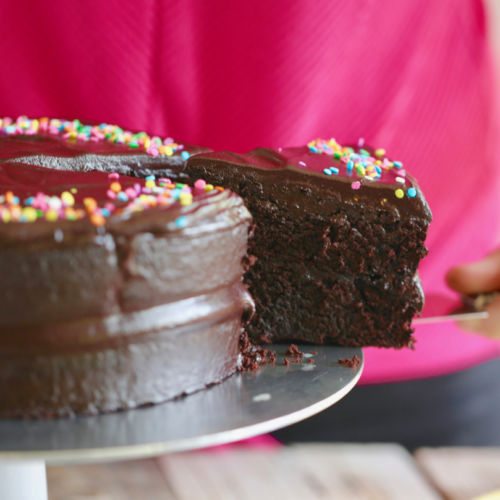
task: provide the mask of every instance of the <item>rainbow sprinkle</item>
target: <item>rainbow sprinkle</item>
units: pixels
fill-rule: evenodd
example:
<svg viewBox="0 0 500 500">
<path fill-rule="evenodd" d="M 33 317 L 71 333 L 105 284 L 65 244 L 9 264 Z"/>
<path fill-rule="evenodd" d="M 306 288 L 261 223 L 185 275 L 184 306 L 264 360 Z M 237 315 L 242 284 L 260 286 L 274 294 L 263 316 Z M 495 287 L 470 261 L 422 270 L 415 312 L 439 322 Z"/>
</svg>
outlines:
<svg viewBox="0 0 500 500">
<path fill-rule="evenodd" d="M 79 220 L 88 217 L 93 225 L 102 227 L 111 215 L 127 215 L 143 211 L 155 207 L 166 207 L 178 203 L 182 206 L 190 206 L 193 202 L 193 195 L 197 195 L 215 190 L 222 191 L 221 187 L 207 184 L 202 180 L 197 180 L 193 188 L 186 184 L 173 182 L 167 178 L 156 179 L 154 175 L 147 177 L 143 186 L 140 182 L 134 183 L 133 187 L 121 188 L 119 173 L 108 174 L 109 186 L 106 192 L 106 201 L 100 205 L 97 200 L 91 197 L 83 197 L 83 207 L 76 207 L 75 195 L 77 192 L 76 188 L 64 191 L 58 196 L 49 195 L 41 192 L 22 201 L 11 190 L 0 196 L 0 220 L 5 223 L 14 222 L 20 222 L 27 223 L 42 220 L 53 222 L 63 220 Z M 184 216 L 179 216 L 174 223 L 176 227 L 181 228 L 186 226 L 188 219 Z"/>
<path fill-rule="evenodd" d="M 8 117 L 0 118 L 0 135 L 33 135 L 42 133 L 63 138 L 67 140 L 96 142 L 103 141 L 127 146 L 152 156 L 172 156 L 177 152 L 185 160 L 190 156 L 189 152 L 184 150 L 184 146 L 175 142 L 172 138 L 162 139 L 156 136 L 150 136 L 145 132 L 134 133 L 123 129 L 118 126 L 103 123 L 98 125 L 86 125 L 77 120 L 50 119 L 45 117 L 37 119 L 30 119 L 25 116 L 21 116 L 14 120 Z"/>
<path fill-rule="evenodd" d="M 403 169 L 403 163 L 400 161 L 392 161 L 387 158 L 385 149 L 381 148 L 375 149 L 372 154 L 367 150 L 363 148 L 365 142 L 363 138 L 358 139 L 358 151 L 351 147 L 342 146 L 333 138 L 328 140 L 318 139 L 312 141 L 307 144 L 310 152 L 318 154 L 324 154 L 330 156 L 334 159 L 345 163 L 347 175 L 351 177 L 354 173 L 360 180 L 354 181 L 350 184 L 353 190 L 359 190 L 364 182 L 368 181 L 371 182 L 379 180 L 382 176 L 383 171 L 389 171 L 396 167 L 397 171 L 395 190 L 395 196 L 400 199 L 405 196 L 404 186 L 406 181 L 405 177 L 406 173 Z M 334 173 L 338 174 L 340 170 L 335 167 L 330 167 L 323 170 L 324 174 L 330 176 Z M 417 193 L 416 188 L 410 187 L 405 193 L 411 198 L 416 197 Z"/>
</svg>

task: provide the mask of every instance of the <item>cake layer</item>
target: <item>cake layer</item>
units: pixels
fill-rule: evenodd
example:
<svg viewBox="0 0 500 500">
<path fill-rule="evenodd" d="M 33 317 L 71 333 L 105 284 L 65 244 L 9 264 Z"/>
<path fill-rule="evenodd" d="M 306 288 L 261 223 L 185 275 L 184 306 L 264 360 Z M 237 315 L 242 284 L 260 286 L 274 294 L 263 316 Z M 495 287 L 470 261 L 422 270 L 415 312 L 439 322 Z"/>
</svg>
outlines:
<svg viewBox="0 0 500 500">
<path fill-rule="evenodd" d="M 72 321 L 38 328 L 13 329 L 1 335 L 2 348 L 0 352 L 0 418 L 40 418 L 78 414 L 92 414 L 130 408 L 152 403 L 157 403 L 202 389 L 231 375 L 239 366 L 239 339 L 241 335 L 241 312 L 252 307 L 252 301 L 240 281 L 216 292 L 137 312 Z"/>
</svg>

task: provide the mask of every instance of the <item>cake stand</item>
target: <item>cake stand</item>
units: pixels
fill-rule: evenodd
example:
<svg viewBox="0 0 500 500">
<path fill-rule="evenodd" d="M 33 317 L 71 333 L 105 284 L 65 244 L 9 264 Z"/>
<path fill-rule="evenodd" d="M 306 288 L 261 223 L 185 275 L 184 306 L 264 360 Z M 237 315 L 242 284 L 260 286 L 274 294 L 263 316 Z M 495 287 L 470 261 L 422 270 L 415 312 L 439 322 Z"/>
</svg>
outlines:
<svg viewBox="0 0 500 500">
<path fill-rule="evenodd" d="M 230 377 L 222 383 L 184 398 L 149 407 L 98 416 L 34 421 L 26 420 L 0 420 L 0 500 L 47 500 L 45 463 L 60 464 L 107 461 L 156 456 L 160 454 L 190 450 L 232 442 L 275 430 L 312 416 L 338 401 L 352 389 L 361 376 L 363 358 L 361 349 L 326 346 L 298 346 L 305 354 L 301 362 L 283 364 L 287 345 L 273 345 L 278 354 L 276 364 L 263 367 L 259 371 L 240 374 Z M 360 366 L 349 367 L 339 363 L 339 359 L 351 359 L 356 355 L 361 361 Z"/>
</svg>

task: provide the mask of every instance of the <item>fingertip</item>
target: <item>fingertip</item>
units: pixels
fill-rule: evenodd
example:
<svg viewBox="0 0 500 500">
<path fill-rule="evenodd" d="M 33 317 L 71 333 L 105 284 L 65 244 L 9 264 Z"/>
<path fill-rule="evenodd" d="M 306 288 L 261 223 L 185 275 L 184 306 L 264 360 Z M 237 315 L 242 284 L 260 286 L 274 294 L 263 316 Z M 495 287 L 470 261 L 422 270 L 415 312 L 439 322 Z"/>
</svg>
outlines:
<svg viewBox="0 0 500 500">
<path fill-rule="evenodd" d="M 448 270 L 445 276 L 445 280 L 448 286 L 452 289 L 460 293 L 465 294 L 474 293 L 470 291 L 470 282 L 468 270 L 464 264 L 460 266 L 456 266 Z"/>
</svg>

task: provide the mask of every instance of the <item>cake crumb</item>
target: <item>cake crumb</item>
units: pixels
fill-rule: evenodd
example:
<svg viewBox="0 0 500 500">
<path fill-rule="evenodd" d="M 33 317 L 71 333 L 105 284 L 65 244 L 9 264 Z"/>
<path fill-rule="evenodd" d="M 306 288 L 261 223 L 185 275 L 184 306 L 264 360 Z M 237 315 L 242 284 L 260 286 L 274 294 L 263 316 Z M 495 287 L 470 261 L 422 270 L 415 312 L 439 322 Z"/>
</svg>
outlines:
<svg viewBox="0 0 500 500">
<path fill-rule="evenodd" d="M 258 370 L 261 365 L 274 364 L 276 360 L 276 353 L 269 349 L 252 344 L 246 332 L 244 332 L 240 337 L 239 344 L 241 357 L 240 355 L 241 362 L 238 368 L 239 371 L 247 371 Z"/>
<path fill-rule="evenodd" d="M 290 344 L 289 348 L 287 349 L 286 354 L 287 355 L 293 358 L 299 358 L 301 359 L 304 355 L 304 353 L 294 344 Z"/>
<path fill-rule="evenodd" d="M 339 364 L 350 368 L 355 368 L 359 367 L 361 363 L 361 359 L 356 355 L 355 355 L 351 358 L 339 358 L 338 361 Z"/>
</svg>

